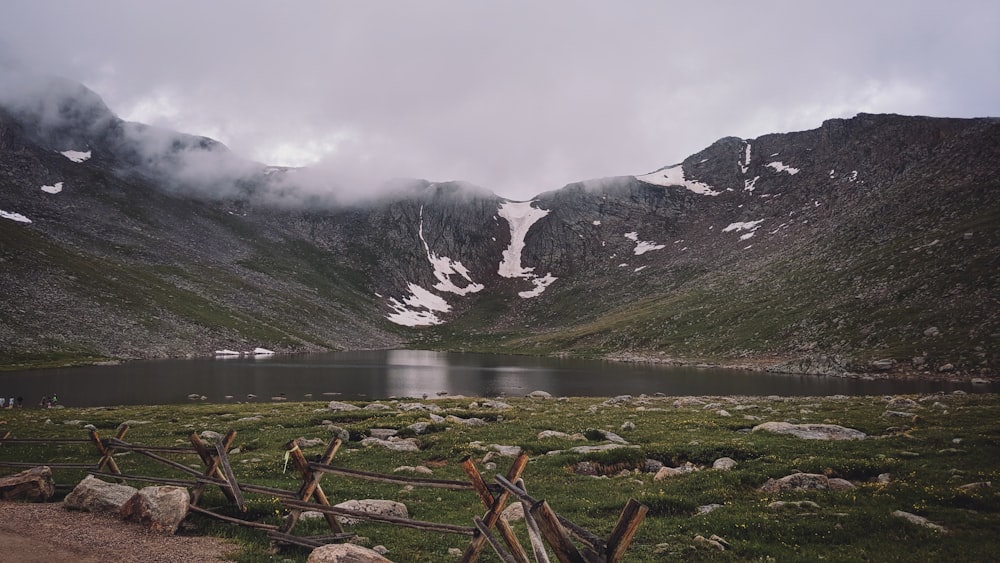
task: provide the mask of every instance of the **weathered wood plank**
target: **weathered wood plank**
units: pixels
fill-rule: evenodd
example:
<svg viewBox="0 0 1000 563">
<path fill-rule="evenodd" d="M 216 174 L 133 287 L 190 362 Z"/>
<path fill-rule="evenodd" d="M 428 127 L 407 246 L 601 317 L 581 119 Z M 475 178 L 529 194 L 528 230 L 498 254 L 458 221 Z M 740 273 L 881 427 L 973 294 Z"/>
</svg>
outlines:
<svg viewBox="0 0 1000 563">
<path fill-rule="evenodd" d="M 635 498 L 631 498 L 623 509 L 607 543 L 607 563 L 617 563 L 624 555 L 648 512 L 648 507 L 639 503 Z"/>
</svg>

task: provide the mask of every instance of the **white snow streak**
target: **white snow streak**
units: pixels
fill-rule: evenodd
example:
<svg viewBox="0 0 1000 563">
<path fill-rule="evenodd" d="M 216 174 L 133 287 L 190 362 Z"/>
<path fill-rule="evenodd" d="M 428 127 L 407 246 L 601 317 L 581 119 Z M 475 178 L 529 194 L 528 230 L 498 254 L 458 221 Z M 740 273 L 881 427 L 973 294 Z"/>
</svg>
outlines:
<svg viewBox="0 0 1000 563">
<path fill-rule="evenodd" d="M 51 194 L 56 194 L 62 191 L 63 187 L 63 182 L 58 182 L 51 186 L 44 185 L 40 188 L 42 191 Z"/>
<path fill-rule="evenodd" d="M 671 167 L 664 168 L 648 174 L 634 177 L 638 180 L 647 183 L 666 187 L 671 186 L 681 186 L 695 193 L 703 195 L 716 196 L 722 193 L 712 189 L 711 186 L 701 182 L 686 179 L 682 165 L 678 164 Z"/>
<path fill-rule="evenodd" d="M 61 154 L 70 160 L 77 163 L 81 163 L 91 158 L 91 151 L 82 152 L 78 151 L 71 150 L 67 150 L 60 153 Z"/>
<path fill-rule="evenodd" d="M 451 310 L 450 305 L 441 297 L 415 284 L 409 283 L 408 288 L 410 293 L 409 297 L 404 298 L 402 302 L 394 298 L 390 298 L 390 305 L 395 312 L 387 316 L 388 320 L 404 326 L 427 326 L 440 324 L 443 322 L 434 312 L 447 312 Z"/>
<path fill-rule="evenodd" d="M 523 298 L 537 297 L 552 283 L 558 279 L 548 273 L 544 276 L 539 277 L 534 271 L 534 267 L 524 267 L 521 262 L 522 254 L 525 244 L 525 238 L 532 225 L 540 219 L 547 215 L 550 211 L 532 207 L 532 201 L 524 202 L 515 202 L 507 201 L 500 205 L 498 215 L 507 221 L 511 231 L 511 243 L 504 251 L 498 269 L 498 275 L 507 278 L 522 278 L 531 280 L 535 286 L 534 290 L 520 292 L 519 296 Z"/>
<path fill-rule="evenodd" d="M 462 295 L 479 292 L 485 288 L 482 284 L 474 283 L 470 276 L 467 268 L 460 262 L 445 256 L 439 256 L 430 250 L 429 246 L 424 237 L 423 230 L 423 205 L 420 210 L 419 237 L 424 246 L 427 257 L 434 270 L 434 274 L 438 281 L 434 286 L 435 289 Z M 451 277 L 458 274 L 469 283 L 464 287 L 460 287 L 453 282 Z"/>
<path fill-rule="evenodd" d="M 8 212 L 0 209 L 0 218 L 12 220 L 16 222 L 31 223 L 32 221 L 25 216 L 21 214 L 13 212 Z"/>
<path fill-rule="evenodd" d="M 751 180 L 745 180 L 745 191 L 748 191 L 752 193 L 755 189 L 755 183 L 759 180 L 760 176 L 756 176 Z"/>
<path fill-rule="evenodd" d="M 790 175 L 794 175 L 800 172 L 800 170 L 796 168 L 788 166 L 779 161 L 771 162 L 766 165 L 766 166 L 773 169 L 777 172 L 785 172 Z"/>
<path fill-rule="evenodd" d="M 747 174 L 748 169 L 751 158 L 751 144 L 747 141 L 745 149 L 743 162 L 740 165 L 743 176 Z"/>
<path fill-rule="evenodd" d="M 634 250 L 634 255 L 640 255 L 646 252 L 665 248 L 665 245 L 656 243 L 652 241 L 640 241 L 637 232 L 624 233 L 624 237 L 636 243 L 636 246 Z"/>
<path fill-rule="evenodd" d="M 728 232 L 735 231 L 737 232 L 745 230 L 750 231 L 740 236 L 740 240 L 746 240 L 753 237 L 756 231 L 764 220 L 762 218 L 761 220 L 744 222 L 738 222 L 732 223 L 723 229 L 722 232 Z"/>
</svg>

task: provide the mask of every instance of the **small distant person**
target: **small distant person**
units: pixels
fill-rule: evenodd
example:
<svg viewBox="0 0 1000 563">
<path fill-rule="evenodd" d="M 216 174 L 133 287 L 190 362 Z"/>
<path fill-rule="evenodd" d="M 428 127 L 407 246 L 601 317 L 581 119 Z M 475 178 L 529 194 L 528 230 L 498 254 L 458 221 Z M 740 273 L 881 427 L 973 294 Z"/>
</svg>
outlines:
<svg viewBox="0 0 1000 563">
<path fill-rule="evenodd" d="M 51 398 L 51 404 L 53 405 L 57 404 L 58 400 L 57 396 L 54 392 Z"/>
<path fill-rule="evenodd" d="M 10 397 L 9 400 L 7 409 L 13 409 L 15 405 L 15 397 Z"/>
<path fill-rule="evenodd" d="M 2 397 L 0 397 L 0 408 L 4 408 L 5 404 L 5 399 Z"/>
<path fill-rule="evenodd" d="M 17 408 L 23 408 L 23 400 L 24 400 L 23 396 L 18 396 L 17 399 Z"/>
</svg>

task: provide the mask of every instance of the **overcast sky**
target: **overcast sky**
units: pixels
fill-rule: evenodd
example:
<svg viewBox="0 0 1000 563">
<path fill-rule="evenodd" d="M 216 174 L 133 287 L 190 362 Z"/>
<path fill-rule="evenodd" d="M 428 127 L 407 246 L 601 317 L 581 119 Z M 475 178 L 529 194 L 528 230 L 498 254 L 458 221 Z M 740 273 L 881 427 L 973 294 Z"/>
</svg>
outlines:
<svg viewBox="0 0 1000 563">
<path fill-rule="evenodd" d="M 965 117 L 1000 116 L 1000 1 L 686 1 L 459 1 L 337 2 L 219 1 L 3 0 L 0 10 L 0 60 L 16 60 L 39 70 L 81 81 L 102 96 L 120 117 L 216 138 L 244 156 L 268 164 L 311 165 L 337 179 L 415 177 L 433 181 L 466 180 L 512 199 L 524 199 L 571 182 L 598 177 L 644 173 L 679 161 L 725 135 L 744 137 L 818 127 L 824 119 L 873 112 Z"/>
</svg>

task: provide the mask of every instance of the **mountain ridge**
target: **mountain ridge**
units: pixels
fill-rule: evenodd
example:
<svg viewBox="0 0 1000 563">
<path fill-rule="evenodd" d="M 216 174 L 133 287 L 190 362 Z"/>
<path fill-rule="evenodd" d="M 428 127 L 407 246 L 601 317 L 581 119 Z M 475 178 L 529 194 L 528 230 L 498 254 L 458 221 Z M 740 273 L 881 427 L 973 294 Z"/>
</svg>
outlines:
<svg viewBox="0 0 1000 563">
<path fill-rule="evenodd" d="M 957 372 L 992 377 L 997 359 L 1000 120 L 860 114 L 851 119 L 830 119 L 814 130 L 749 138 L 725 137 L 680 162 L 645 175 L 586 180 L 516 203 L 463 182 L 400 181 L 391 193 L 347 205 L 297 194 L 291 170 L 246 162 L 212 140 L 124 125 L 84 95 L 84 110 L 48 129 L 21 108 L 0 105 L 0 209 L 33 222 L 0 219 L 0 291 L 0 354 L 10 366 L 62 358 L 135 358 L 201 355 L 216 349 L 265 347 L 285 352 L 402 346 L 601 357 L 776 363 L 791 371 L 835 372 L 881 370 L 890 359 L 896 368 L 928 376 Z"/>
</svg>

